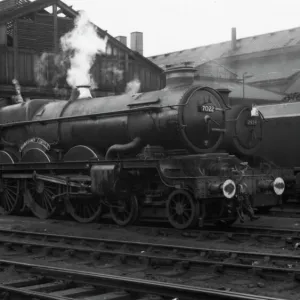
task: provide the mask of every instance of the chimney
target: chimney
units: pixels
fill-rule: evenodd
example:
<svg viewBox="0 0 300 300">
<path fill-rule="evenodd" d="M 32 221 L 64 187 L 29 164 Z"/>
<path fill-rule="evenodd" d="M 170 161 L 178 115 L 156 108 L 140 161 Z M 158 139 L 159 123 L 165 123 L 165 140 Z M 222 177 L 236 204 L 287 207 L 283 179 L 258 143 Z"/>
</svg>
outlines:
<svg viewBox="0 0 300 300">
<path fill-rule="evenodd" d="M 74 88 L 71 93 L 71 95 L 69 99 L 71 101 L 78 100 L 76 99 L 81 99 L 92 98 L 92 96 L 90 90 L 90 86 L 86 85 L 81 85 L 83 86 L 77 86 L 75 90 Z"/>
<path fill-rule="evenodd" d="M 143 33 L 141 32 L 132 32 L 131 35 L 131 50 L 136 51 L 142 55 L 143 55 Z"/>
<path fill-rule="evenodd" d="M 6 24 L 2 25 L 0 25 L 0 45 L 6 45 L 7 43 L 7 35 L 6 28 Z"/>
<path fill-rule="evenodd" d="M 231 40 L 232 50 L 236 50 L 237 46 L 236 45 L 236 28 L 232 28 L 231 36 Z"/>
<path fill-rule="evenodd" d="M 186 67 L 171 67 L 169 68 L 164 72 L 166 76 L 166 87 L 169 87 L 181 85 L 189 85 L 193 84 L 194 80 L 194 74 L 196 71 L 196 69 L 192 67 L 188 67 L 184 66 Z"/>
<path fill-rule="evenodd" d="M 127 37 L 125 36 L 117 36 L 116 39 L 126 46 L 127 46 Z"/>
</svg>

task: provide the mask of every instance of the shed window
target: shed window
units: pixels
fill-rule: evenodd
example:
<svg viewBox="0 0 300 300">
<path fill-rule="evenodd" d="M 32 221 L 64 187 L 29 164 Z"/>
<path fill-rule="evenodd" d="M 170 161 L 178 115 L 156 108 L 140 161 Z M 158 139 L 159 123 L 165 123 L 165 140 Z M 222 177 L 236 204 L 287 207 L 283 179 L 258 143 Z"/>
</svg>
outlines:
<svg viewBox="0 0 300 300">
<path fill-rule="evenodd" d="M 106 54 L 108 55 L 112 55 L 112 49 L 111 45 L 107 43 L 106 50 Z"/>
</svg>

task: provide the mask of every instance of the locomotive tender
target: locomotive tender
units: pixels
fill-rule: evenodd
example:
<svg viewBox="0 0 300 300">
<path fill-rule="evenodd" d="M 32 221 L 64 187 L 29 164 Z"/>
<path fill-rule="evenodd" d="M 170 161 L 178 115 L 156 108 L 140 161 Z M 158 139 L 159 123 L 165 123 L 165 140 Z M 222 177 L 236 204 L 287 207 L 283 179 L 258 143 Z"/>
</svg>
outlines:
<svg viewBox="0 0 300 300">
<path fill-rule="evenodd" d="M 258 206 L 266 200 L 274 205 L 279 204 L 285 187 L 282 179 L 249 167 L 244 161 L 259 150 L 263 121 L 258 117 L 251 117 L 251 108 L 242 106 L 229 107 L 226 102 L 229 90 L 218 90 L 193 84 L 195 69 L 188 67 L 170 69 L 166 71 L 166 87 L 158 91 L 98 98 L 92 98 L 87 87 L 78 87 L 77 92 L 67 101 L 59 101 L 40 99 L 3 107 L 0 111 L 1 142 L 0 161 L 2 171 L 0 191 L 1 195 L 1 205 L 3 213 L 11 214 L 28 207 L 38 218 L 48 218 L 56 212 L 64 209 L 78 222 L 91 222 L 99 218 L 107 208 L 113 220 L 120 225 L 132 224 L 139 219 L 167 219 L 175 228 L 184 229 L 208 222 L 232 224 L 238 217 L 243 218 L 243 208 L 251 209 L 251 203 Z"/>
<path fill-rule="evenodd" d="M 259 105 L 255 107 L 260 113 L 264 120 L 263 133 L 264 138 L 258 153 L 259 156 L 266 159 L 272 166 L 272 173 L 282 176 L 286 184 L 286 188 L 284 194 L 284 199 L 292 198 L 300 200 L 300 141 L 299 137 L 300 115 L 300 104 L 297 98 L 297 102 L 287 102 L 265 105 Z"/>
</svg>

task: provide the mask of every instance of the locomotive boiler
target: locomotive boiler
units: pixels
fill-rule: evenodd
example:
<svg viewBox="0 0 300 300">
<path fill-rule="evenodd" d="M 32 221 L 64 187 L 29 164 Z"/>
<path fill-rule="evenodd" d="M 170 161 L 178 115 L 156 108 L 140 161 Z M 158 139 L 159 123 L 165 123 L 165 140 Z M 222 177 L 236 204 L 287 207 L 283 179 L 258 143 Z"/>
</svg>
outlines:
<svg viewBox="0 0 300 300">
<path fill-rule="evenodd" d="M 250 109 L 243 107 L 237 107 L 230 109 L 225 102 L 223 95 L 229 91 L 217 91 L 208 87 L 192 86 L 194 68 L 180 68 L 167 72 L 167 87 L 163 90 L 133 95 L 127 94 L 116 96 L 97 98 L 85 97 L 87 87 L 79 87 L 79 97 L 72 101 L 57 101 L 37 100 L 18 106 L 4 108 L 0 116 L 0 124 L 18 122 L 18 128 L 4 131 L 2 137 L 9 144 L 14 144 L 20 147 L 30 138 L 38 137 L 53 145 L 57 145 L 66 152 L 76 145 L 84 145 L 96 151 L 98 156 L 109 158 L 139 152 L 145 145 L 158 145 L 167 150 L 185 150 L 190 153 L 211 153 L 221 149 L 228 150 L 230 147 L 230 152 L 243 155 L 250 155 L 255 152 L 261 138 L 261 126 L 260 119 L 257 119 L 258 124 L 247 127 L 246 122 L 250 121 Z M 21 121 L 30 121 L 30 126 L 24 126 L 20 131 Z M 13 124 L 6 124 L 7 128 Z M 256 135 L 252 134 L 254 129 Z M 249 140 L 251 134 L 254 136 Z"/>
<path fill-rule="evenodd" d="M 0 159 L 2 166 L 2 206 L 5 213 L 13 213 L 25 204 L 37 217 L 48 218 L 63 206 L 79 222 L 95 221 L 103 212 L 103 207 L 109 208 L 111 217 L 120 225 L 132 223 L 141 218 L 165 217 L 174 227 L 183 228 L 194 226 L 201 221 L 223 222 L 232 223 L 242 212 L 242 205 L 252 202 L 260 203 L 265 198 L 277 205 L 284 190 L 284 182 L 280 177 L 276 178 L 250 167 L 242 161 L 257 152 L 261 142 L 262 122 L 260 118 L 251 116 L 251 108 L 241 106 L 229 107 L 226 100 L 230 91 L 214 89 L 193 84 L 194 69 L 186 67 L 166 70 L 166 87 L 162 90 L 147 93 L 129 94 L 99 98 L 92 98 L 87 87 L 78 87 L 78 94 L 65 101 L 39 99 L 4 107 L 0 111 L 1 144 Z"/>
</svg>

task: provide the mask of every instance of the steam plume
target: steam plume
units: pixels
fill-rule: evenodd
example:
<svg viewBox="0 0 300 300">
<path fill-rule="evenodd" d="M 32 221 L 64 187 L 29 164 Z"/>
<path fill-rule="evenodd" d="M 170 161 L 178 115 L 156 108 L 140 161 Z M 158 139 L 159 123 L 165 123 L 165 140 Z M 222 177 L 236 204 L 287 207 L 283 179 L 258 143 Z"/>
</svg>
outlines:
<svg viewBox="0 0 300 300">
<path fill-rule="evenodd" d="M 125 70 L 122 70 L 114 66 L 115 67 L 109 67 L 105 69 L 102 70 L 106 72 L 106 74 L 110 74 L 113 79 L 114 84 L 118 84 L 117 83 L 122 81 L 123 79 L 124 73 L 123 75 L 124 71 Z"/>
<path fill-rule="evenodd" d="M 63 78 L 67 75 L 67 70 L 70 66 L 69 57 L 68 59 L 69 54 L 63 52 L 56 54 L 44 52 L 39 58 L 36 62 L 34 67 L 35 75 L 35 79 L 39 86 L 57 86 L 63 83 Z"/>
<path fill-rule="evenodd" d="M 39 86 L 49 86 L 53 87 L 56 97 L 65 97 L 68 89 L 61 89 L 66 86 L 65 79 L 69 86 L 73 88 L 84 85 L 96 90 L 99 80 L 95 80 L 91 74 L 91 69 L 95 61 L 97 54 L 101 54 L 106 51 L 107 37 L 103 39 L 98 36 L 97 29 L 93 24 L 89 22 L 88 18 L 85 12 L 81 11 L 74 22 L 74 29 L 67 33 L 60 39 L 61 51 L 55 54 L 49 53 L 43 53 L 35 65 L 35 74 L 36 80 Z M 118 63 L 112 67 L 112 65 L 101 68 L 101 76 L 102 81 L 107 81 L 114 85 L 118 88 L 124 79 L 124 72 Z M 125 92 L 132 95 L 139 92 L 141 83 L 137 78 L 128 83 Z"/>
<path fill-rule="evenodd" d="M 14 84 L 16 93 L 16 101 L 18 102 L 22 102 L 24 101 L 21 94 L 21 87 L 17 79 L 13 79 L 12 82 Z"/>
<path fill-rule="evenodd" d="M 128 83 L 127 84 L 126 88 L 125 93 L 131 95 L 131 96 L 139 92 L 141 83 L 140 83 L 139 79 L 135 78 L 135 79 L 131 81 Z"/>
<path fill-rule="evenodd" d="M 104 39 L 98 38 L 97 30 L 95 26 L 89 22 L 88 18 L 85 12 L 81 11 L 75 20 L 75 28 L 63 36 L 60 41 L 61 42 L 62 50 L 65 52 L 72 51 L 73 54 L 70 59 L 71 67 L 67 73 L 67 81 L 70 86 L 74 88 L 79 85 L 90 85 L 92 81 L 90 70 L 95 60 L 97 53 L 105 52 L 106 47 L 107 37 Z"/>
</svg>

